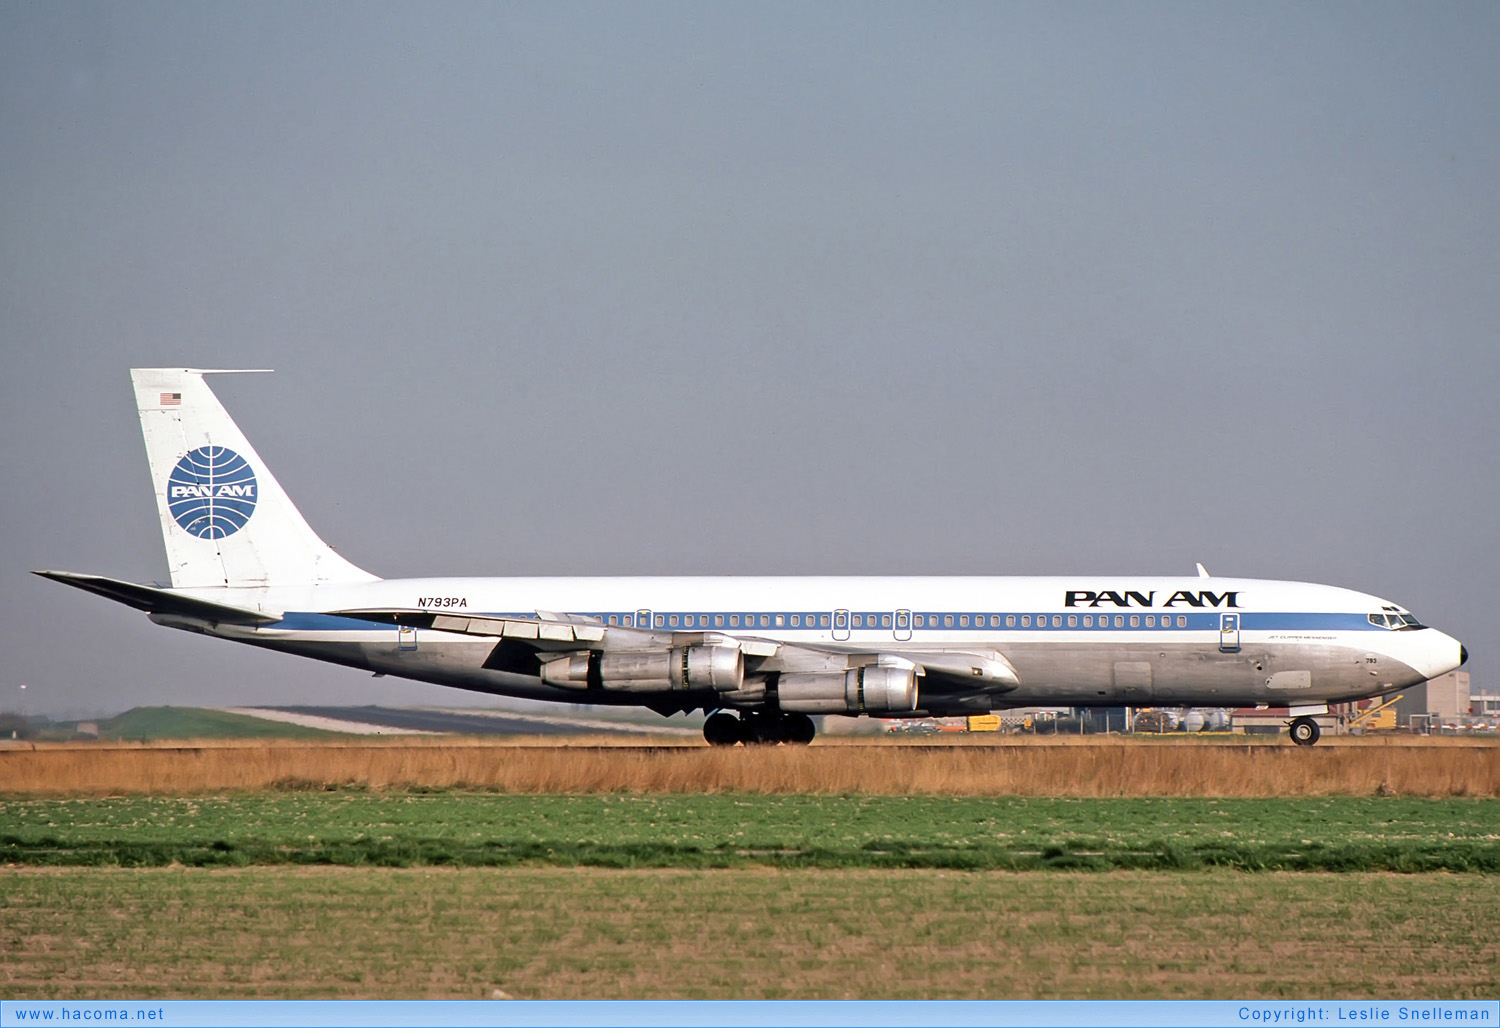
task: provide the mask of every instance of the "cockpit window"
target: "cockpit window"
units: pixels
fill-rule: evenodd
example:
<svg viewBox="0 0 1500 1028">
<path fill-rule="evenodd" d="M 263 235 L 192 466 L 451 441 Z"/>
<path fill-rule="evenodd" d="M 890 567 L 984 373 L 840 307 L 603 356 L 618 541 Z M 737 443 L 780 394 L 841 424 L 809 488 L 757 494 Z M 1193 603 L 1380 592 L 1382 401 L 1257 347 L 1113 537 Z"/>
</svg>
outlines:
<svg viewBox="0 0 1500 1028">
<path fill-rule="evenodd" d="M 1413 615 L 1397 613 L 1383 614 L 1372 613 L 1368 615 L 1369 622 L 1373 625 L 1393 630 L 1401 630 L 1420 629 L 1425 627 Z"/>
<path fill-rule="evenodd" d="M 1381 627 L 1386 627 L 1386 622 L 1385 615 L 1381 614 L 1372 613 L 1368 615 L 1369 622 L 1373 625 Z"/>
</svg>

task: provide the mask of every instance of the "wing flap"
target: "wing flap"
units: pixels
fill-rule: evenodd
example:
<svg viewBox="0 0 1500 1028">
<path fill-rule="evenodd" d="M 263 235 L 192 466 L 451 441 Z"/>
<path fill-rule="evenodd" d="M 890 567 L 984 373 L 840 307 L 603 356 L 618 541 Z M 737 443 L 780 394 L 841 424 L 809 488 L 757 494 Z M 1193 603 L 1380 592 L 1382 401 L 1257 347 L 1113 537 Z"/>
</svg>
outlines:
<svg viewBox="0 0 1500 1028">
<path fill-rule="evenodd" d="M 405 609 L 354 609 L 327 612 L 334 616 L 462 634 L 545 643 L 598 643 L 604 639 L 606 630 L 603 626 L 590 623 L 550 621 L 529 618 L 486 615 L 455 615 Z M 629 629 L 610 629 L 611 632 L 635 632 Z"/>
</svg>

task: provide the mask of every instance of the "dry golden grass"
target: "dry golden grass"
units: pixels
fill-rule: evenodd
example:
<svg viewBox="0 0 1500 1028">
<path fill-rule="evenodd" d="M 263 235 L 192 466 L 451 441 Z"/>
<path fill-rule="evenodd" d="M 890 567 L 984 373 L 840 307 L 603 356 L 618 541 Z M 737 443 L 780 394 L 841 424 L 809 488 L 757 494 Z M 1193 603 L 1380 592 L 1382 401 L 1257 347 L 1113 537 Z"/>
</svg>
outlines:
<svg viewBox="0 0 1500 1028">
<path fill-rule="evenodd" d="M 318 743 L 237 741 L 194 744 L 40 744 L 0 749 L 0 794 L 40 796 L 143 794 L 165 795 L 292 787 L 359 786 L 377 789 L 469 787 L 515 793 L 706 793 L 1116 797 L 1134 796 L 1270 797 L 1385 794 L 1419 797 L 1500 797 L 1500 744 L 1459 740 L 1365 739 L 1309 748 L 1279 744 L 1094 738 L 956 744 L 832 741 L 807 748 L 620 745 L 598 741 L 558 745 L 554 739 L 514 742 L 449 739 Z"/>
</svg>

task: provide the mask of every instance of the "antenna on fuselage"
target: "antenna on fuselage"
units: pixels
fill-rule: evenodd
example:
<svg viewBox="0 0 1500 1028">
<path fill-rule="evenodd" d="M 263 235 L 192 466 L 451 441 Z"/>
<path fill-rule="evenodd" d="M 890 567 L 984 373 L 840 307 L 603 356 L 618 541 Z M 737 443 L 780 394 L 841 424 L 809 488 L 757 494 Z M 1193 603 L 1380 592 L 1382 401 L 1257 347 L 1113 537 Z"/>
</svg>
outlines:
<svg viewBox="0 0 1500 1028">
<path fill-rule="evenodd" d="M 1208 571 L 1201 562 L 1196 562 L 1196 568 L 1198 577 L 1205 579 L 1211 577 Z"/>
</svg>

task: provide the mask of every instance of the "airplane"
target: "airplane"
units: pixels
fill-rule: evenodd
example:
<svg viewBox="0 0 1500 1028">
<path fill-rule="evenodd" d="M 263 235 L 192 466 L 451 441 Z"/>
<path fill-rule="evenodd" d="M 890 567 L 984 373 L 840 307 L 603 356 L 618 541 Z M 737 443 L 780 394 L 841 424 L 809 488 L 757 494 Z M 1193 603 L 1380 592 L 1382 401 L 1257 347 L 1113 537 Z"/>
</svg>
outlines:
<svg viewBox="0 0 1500 1028">
<path fill-rule="evenodd" d="M 60 571 L 33 573 L 141 609 L 157 624 L 387 675 L 491 694 L 577 704 L 639 705 L 665 715 L 702 710 L 704 739 L 712 745 L 810 743 L 817 713 L 896 718 L 974 714 L 1021 706 L 1288 707 L 1290 737 L 1301 746 L 1316 743 L 1328 704 L 1393 693 L 1464 665 L 1467 649 L 1395 603 L 1347 589 L 1306 583 L 1211 577 L 1200 563 L 1195 577 L 857 577 L 379 578 L 344 559 L 312 530 L 204 380 L 213 370 L 152 368 L 131 371 L 169 565 L 170 587 Z"/>
</svg>

